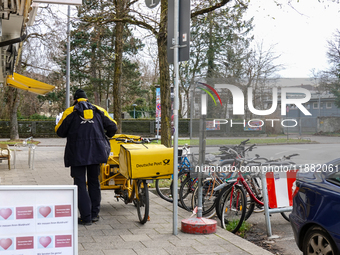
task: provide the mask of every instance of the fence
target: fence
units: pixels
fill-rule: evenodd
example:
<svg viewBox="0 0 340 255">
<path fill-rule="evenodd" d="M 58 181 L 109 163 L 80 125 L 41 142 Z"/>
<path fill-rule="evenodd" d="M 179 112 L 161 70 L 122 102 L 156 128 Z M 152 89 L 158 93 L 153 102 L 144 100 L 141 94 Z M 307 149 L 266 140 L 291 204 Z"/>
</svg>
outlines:
<svg viewBox="0 0 340 255">
<path fill-rule="evenodd" d="M 19 136 L 23 138 L 32 136 L 35 137 L 57 137 L 54 130 L 55 126 L 55 121 L 44 121 L 38 120 L 36 121 L 18 121 Z M 135 135 L 154 136 L 157 132 L 156 128 L 157 124 L 154 119 L 150 120 L 140 120 L 122 120 L 122 133 Z M 236 125 L 232 127 L 228 125 L 221 125 L 214 130 L 207 130 L 207 137 L 240 136 L 257 136 L 265 133 L 265 129 L 258 131 L 245 131 L 242 125 Z M 190 129 L 193 137 L 198 136 L 199 132 L 199 119 L 194 119 L 192 123 L 192 128 L 190 128 L 190 119 L 183 119 L 179 121 L 178 128 L 179 136 L 184 137 L 190 137 Z M 0 121 L 0 138 L 8 138 L 10 135 L 10 121 Z"/>
</svg>

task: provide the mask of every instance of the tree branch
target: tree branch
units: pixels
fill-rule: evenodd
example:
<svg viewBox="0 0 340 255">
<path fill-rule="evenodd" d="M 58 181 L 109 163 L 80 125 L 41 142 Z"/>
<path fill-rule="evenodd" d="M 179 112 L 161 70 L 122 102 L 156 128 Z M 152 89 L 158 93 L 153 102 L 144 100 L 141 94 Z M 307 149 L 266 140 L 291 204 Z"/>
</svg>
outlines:
<svg viewBox="0 0 340 255">
<path fill-rule="evenodd" d="M 215 5 L 205 8 L 201 10 L 199 10 L 195 12 L 191 13 L 191 18 L 196 17 L 196 16 L 211 12 L 225 5 L 231 1 L 232 0 L 223 0 L 219 3 L 218 3 Z"/>
</svg>

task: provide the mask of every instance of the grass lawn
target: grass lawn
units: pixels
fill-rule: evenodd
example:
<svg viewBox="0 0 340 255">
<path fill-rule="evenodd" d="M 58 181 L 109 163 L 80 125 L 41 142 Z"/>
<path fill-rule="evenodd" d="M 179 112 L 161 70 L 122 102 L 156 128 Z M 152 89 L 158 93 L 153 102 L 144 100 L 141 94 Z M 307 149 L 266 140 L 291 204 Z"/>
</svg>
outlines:
<svg viewBox="0 0 340 255">
<path fill-rule="evenodd" d="M 279 139 L 271 138 L 262 138 L 264 139 L 258 138 L 248 138 L 250 139 L 248 145 L 255 144 L 268 144 L 297 143 L 312 143 L 312 141 L 308 140 L 294 139 L 278 138 Z M 213 146 L 232 145 L 236 145 L 245 140 L 246 139 L 237 139 L 239 138 L 231 139 L 222 139 L 224 138 L 218 139 L 208 139 L 210 138 L 206 139 L 206 145 L 209 146 Z M 199 139 L 191 139 L 193 140 L 187 139 L 179 139 L 178 143 L 179 145 L 183 145 L 187 144 L 192 146 L 193 145 L 199 145 Z"/>
<path fill-rule="evenodd" d="M 5 144 L 12 145 L 19 144 L 21 146 L 23 145 L 23 141 L 25 141 L 25 139 L 20 139 L 18 140 L 12 140 L 4 141 L 0 141 L 0 144 Z M 33 141 L 35 140 L 28 142 L 28 144 L 34 144 L 36 145 L 40 143 L 39 141 Z"/>
</svg>

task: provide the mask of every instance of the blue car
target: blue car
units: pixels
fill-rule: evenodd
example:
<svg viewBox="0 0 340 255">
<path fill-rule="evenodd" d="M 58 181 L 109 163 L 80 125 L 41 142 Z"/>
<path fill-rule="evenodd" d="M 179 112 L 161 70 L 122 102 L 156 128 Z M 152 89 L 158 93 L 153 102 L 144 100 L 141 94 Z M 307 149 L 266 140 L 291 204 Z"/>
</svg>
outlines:
<svg viewBox="0 0 340 255">
<path fill-rule="evenodd" d="M 301 170 L 297 173 L 296 181 L 293 187 L 293 210 L 289 217 L 294 234 L 295 240 L 299 248 L 305 255 L 314 254 L 335 255 L 339 254 L 340 248 L 340 158 L 324 164 L 313 165 Z"/>
</svg>

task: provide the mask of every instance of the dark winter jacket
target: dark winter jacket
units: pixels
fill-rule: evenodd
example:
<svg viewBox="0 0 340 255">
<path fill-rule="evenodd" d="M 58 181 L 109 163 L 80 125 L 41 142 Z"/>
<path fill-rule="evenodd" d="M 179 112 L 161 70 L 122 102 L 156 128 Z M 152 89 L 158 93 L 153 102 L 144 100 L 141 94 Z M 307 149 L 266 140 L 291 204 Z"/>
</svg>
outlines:
<svg viewBox="0 0 340 255">
<path fill-rule="evenodd" d="M 110 144 L 106 136 L 110 137 L 114 136 L 117 130 L 116 122 L 112 119 L 104 109 L 95 105 L 90 104 L 85 98 L 80 98 L 75 105 L 65 110 L 61 119 L 55 128 L 57 135 L 61 137 L 67 137 L 67 141 L 64 158 L 65 167 L 74 166 L 79 166 L 103 163 L 107 162 L 110 151 Z"/>
</svg>

